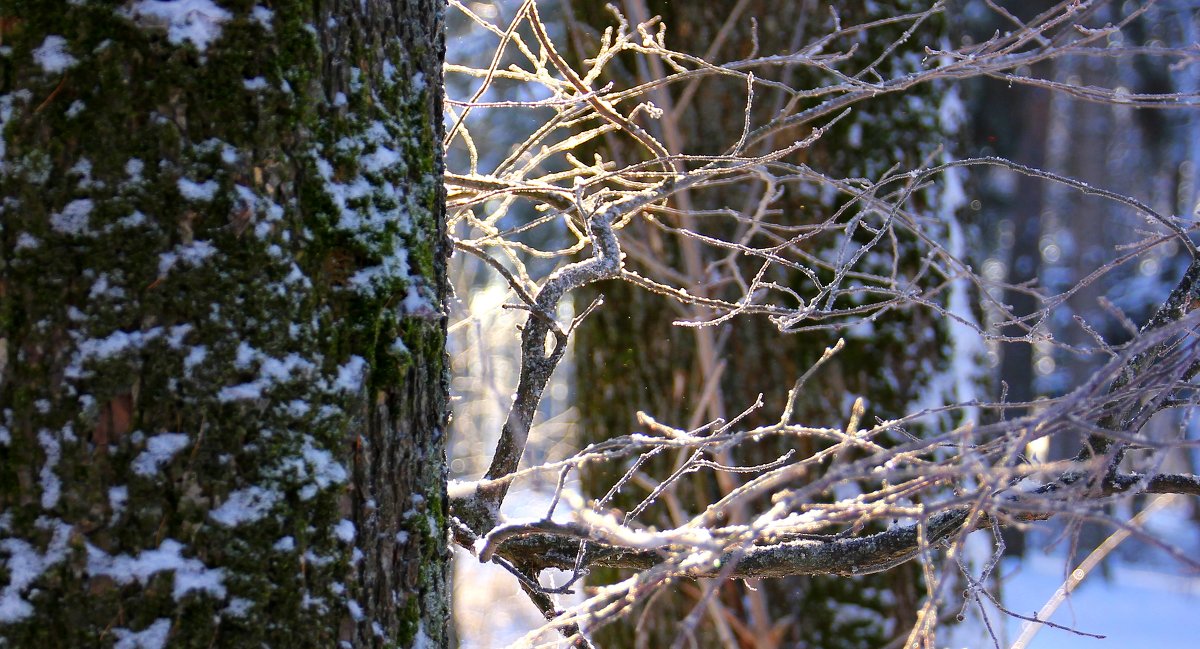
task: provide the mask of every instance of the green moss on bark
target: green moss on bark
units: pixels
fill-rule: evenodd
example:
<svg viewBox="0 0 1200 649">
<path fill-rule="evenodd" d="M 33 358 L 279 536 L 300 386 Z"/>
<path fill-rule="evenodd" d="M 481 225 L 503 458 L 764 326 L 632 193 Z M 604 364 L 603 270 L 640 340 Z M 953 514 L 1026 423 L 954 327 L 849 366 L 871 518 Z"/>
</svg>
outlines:
<svg viewBox="0 0 1200 649">
<path fill-rule="evenodd" d="M 355 2 L 223 2 L 210 18 L 220 34 L 205 47 L 173 37 L 168 25 L 117 3 L 67 4 L 0 1 L 5 51 L 0 57 L 3 154 L 0 158 L 0 335 L 7 353 L 0 384 L 0 578 L 13 579 L 18 562 L 34 558 L 38 571 L 5 593 L 12 614 L 0 621 L 0 646 L 106 646 L 166 623 L 171 647 L 253 647 L 408 646 L 401 630 L 414 625 L 436 644 L 445 638 L 444 439 L 444 238 L 440 181 L 440 87 L 412 82 L 418 72 L 436 81 L 442 44 L 438 1 L 365 5 Z M 417 501 L 427 502 L 437 526 L 402 516 Z M 175 569 L 149 569 L 150 559 L 169 555 Z M 362 196 L 342 202 L 351 180 L 365 188 Z M 408 530 L 411 553 L 397 540 Z"/>
</svg>

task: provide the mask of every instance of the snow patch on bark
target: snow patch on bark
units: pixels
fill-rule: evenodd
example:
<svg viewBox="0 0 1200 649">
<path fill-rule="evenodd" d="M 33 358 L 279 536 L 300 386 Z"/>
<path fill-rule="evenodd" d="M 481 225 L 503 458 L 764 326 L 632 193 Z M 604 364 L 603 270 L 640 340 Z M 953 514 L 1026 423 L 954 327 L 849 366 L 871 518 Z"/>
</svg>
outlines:
<svg viewBox="0 0 1200 649">
<path fill-rule="evenodd" d="M 189 435 L 182 433 L 163 433 L 149 438 L 146 442 L 146 449 L 135 458 L 132 464 L 132 469 L 136 474 L 149 477 L 157 474 L 162 466 L 170 461 L 174 455 L 187 446 L 189 442 Z"/>
<path fill-rule="evenodd" d="M 222 600 L 226 595 L 224 580 L 225 573 L 223 568 L 208 568 L 200 559 L 183 557 L 184 545 L 175 539 L 165 539 L 157 549 L 146 550 L 134 556 L 125 554 L 112 556 L 89 544 L 87 548 L 88 556 L 88 573 L 93 576 L 107 576 L 123 586 L 135 582 L 145 585 L 155 574 L 166 571 L 174 571 L 173 597 L 177 601 L 193 591 L 204 592 Z"/>
<path fill-rule="evenodd" d="M 52 229 L 59 233 L 68 235 L 81 236 L 89 234 L 89 219 L 94 207 L 93 201 L 89 199 L 77 199 L 66 205 L 61 212 L 56 212 L 51 215 L 50 222 Z"/>
<path fill-rule="evenodd" d="M 138 0 L 125 14 L 144 27 L 166 28 L 169 43 L 178 46 L 188 42 L 192 43 L 199 52 L 203 53 L 210 44 L 221 36 L 221 25 L 232 18 L 231 14 L 210 0 Z"/>
<path fill-rule="evenodd" d="M 338 368 L 338 375 L 334 385 L 335 389 L 345 392 L 352 393 L 358 392 L 362 387 L 364 377 L 366 368 L 366 361 L 360 356 L 356 355 L 352 355 L 346 363 Z"/>
<path fill-rule="evenodd" d="M 260 399 L 263 393 L 275 385 L 306 379 L 316 371 L 316 364 L 292 352 L 280 360 L 257 350 L 243 342 L 239 347 L 235 361 L 235 366 L 240 369 L 249 369 L 255 361 L 259 365 L 259 377 L 249 382 L 222 388 L 218 394 L 218 399 L 223 402 Z"/>
<path fill-rule="evenodd" d="M 346 519 L 342 519 L 334 526 L 334 534 L 342 541 L 346 543 L 352 543 L 356 535 L 356 529 L 352 521 Z"/>
<path fill-rule="evenodd" d="M 170 270 L 180 263 L 184 263 L 193 267 L 198 266 L 205 260 L 214 255 L 217 250 L 210 242 L 200 240 L 185 244 L 179 244 L 171 251 L 160 254 L 159 261 L 159 278 L 165 277 Z"/>
<path fill-rule="evenodd" d="M 142 631 L 137 632 L 124 628 L 114 628 L 113 632 L 117 639 L 113 649 L 163 649 L 166 645 L 172 621 L 168 618 L 159 618 Z"/>
<path fill-rule="evenodd" d="M 200 183 L 195 182 L 185 178 L 180 178 L 177 182 L 177 186 L 183 197 L 189 200 L 200 202 L 211 202 L 219 189 L 218 183 L 214 180 L 210 180 Z"/>
<path fill-rule="evenodd" d="M 32 51 L 35 62 L 48 74 L 58 74 L 76 65 L 79 61 L 67 51 L 67 42 L 64 37 L 57 35 L 49 35 L 44 39 L 43 44 Z"/>
<path fill-rule="evenodd" d="M 225 503 L 210 512 L 208 516 L 218 523 L 226 527 L 233 527 L 258 520 L 264 517 L 269 511 L 282 497 L 278 491 L 257 486 L 253 486 L 231 493 Z"/>
<path fill-rule="evenodd" d="M 71 527 L 60 521 L 52 523 L 40 518 L 38 527 L 43 528 L 53 525 L 54 529 L 51 539 L 45 552 L 40 552 L 32 545 L 25 540 L 13 538 L 0 539 L 0 555 L 8 555 L 2 564 L 7 575 L 8 583 L 0 592 L 0 623 L 14 623 L 32 616 L 34 610 L 32 604 L 22 597 L 22 593 L 31 587 L 36 579 L 49 568 L 65 559 Z"/>
<path fill-rule="evenodd" d="M 61 445 L 58 439 L 47 430 L 41 430 L 38 434 L 38 441 L 45 455 L 45 461 L 39 474 L 39 480 L 41 488 L 41 505 L 43 509 L 48 510 L 56 506 L 61 494 L 61 480 L 54 471 L 61 458 Z"/>
<path fill-rule="evenodd" d="M 302 501 L 311 500 L 320 491 L 331 485 L 344 483 L 348 478 L 348 473 L 344 466 L 335 460 L 333 454 L 314 445 L 311 438 L 306 436 L 299 456 L 284 461 L 283 472 L 292 471 L 300 481 L 308 483 L 298 491 Z"/>
</svg>

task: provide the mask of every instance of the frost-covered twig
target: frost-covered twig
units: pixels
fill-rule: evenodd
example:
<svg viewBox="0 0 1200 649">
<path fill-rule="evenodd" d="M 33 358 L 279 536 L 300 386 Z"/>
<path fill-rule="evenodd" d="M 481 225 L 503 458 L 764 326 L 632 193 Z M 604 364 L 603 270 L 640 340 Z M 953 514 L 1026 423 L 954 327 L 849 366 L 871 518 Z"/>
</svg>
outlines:
<svg viewBox="0 0 1200 649">
<path fill-rule="evenodd" d="M 1121 42 L 1146 7 L 1134 7 L 1117 21 L 1100 21 L 1096 2 L 1060 2 L 1023 21 L 993 2 L 985 3 L 1007 28 L 979 41 L 918 42 L 930 22 L 942 19 L 943 3 L 855 26 L 832 12 L 829 32 L 785 52 L 760 53 L 756 38 L 731 61 L 715 60 L 747 3 L 738 3 L 705 57 L 671 50 L 664 25 L 638 0 L 574 67 L 561 53 L 532 1 L 523 3 L 510 24 L 489 27 L 514 62 L 503 68 L 498 54 L 485 69 L 448 66 L 447 73 L 484 81 L 461 106 L 447 142 L 465 146 L 465 172 L 446 175 L 457 248 L 480 258 L 507 282 L 528 314 L 521 333 L 519 381 L 496 450 L 482 479 L 452 489 L 459 542 L 510 566 L 551 625 L 574 637 L 625 613 L 634 601 L 681 577 L 717 580 L 697 590 L 702 605 L 725 580 L 809 574 L 866 575 L 918 559 L 926 582 L 928 612 L 908 640 L 927 638 L 967 532 L 1060 517 L 1122 523 L 1102 511 L 1114 498 L 1137 493 L 1200 494 L 1198 476 L 1127 462 L 1135 451 L 1156 456 L 1194 444 L 1185 438 L 1151 438 L 1146 424 L 1165 409 L 1195 410 L 1200 352 L 1192 310 L 1200 298 L 1193 224 L 1130 188 L 1100 187 L 1048 169 L 992 155 L 953 161 L 939 145 L 843 178 L 820 164 L 832 149 L 864 146 L 845 128 L 850 115 L 879 99 L 967 79 L 993 78 L 1123 108 L 1197 105 L 1200 96 L 1189 90 L 1140 92 L 1039 76 L 1030 71 L 1060 60 L 1152 56 L 1182 66 L 1196 59 L 1193 50 Z M 802 389 L 823 379 L 821 366 L 843 343 L 801 373 L 777 422 L 751 427 L 724 420 L 726 386 L 741 379 L 719 355 L 730 327 L 764 316 L 785 334 L 855 341 L 897 314 L 913 314 L 969 343 L 959 354 L 995 352 L 985 345 L 1014 344 L 1102 359 L 1089 374 L 1047 399 L 1015 403 L 966 390 L 939 405 L 915 402 L 889 420 L 871 419 L 874 394 L 847 394 L 826 404 L 825 426 L 807 425 L 796 406 Z M 603 280 L 619 280 L 661 296 L 676 324 L 693 328 L 702 380 L 684 420 L 661 423 L 639 412 L 643 433 L 620 435 L 538 466 L 520 467 L 535 414 L 572 331 L 597 303 L 566 325 L 557 321 L 559 306 L 581 287 Z M 973 266 L 953 211 L 969 203 L 960 175 L 986 169 L 1092 197 L 1140 218 L 1143 229 L 1063 287 L 1016 280 Z M 1170 262 L 1173 249 L 1192 263 L 1155 315 L 1123 345 L 1075 307 L 1089 291 L 1141 261 Z M 503 523 L 498 511 L 512 483 L 543 472 L 558 475 L 553 515 L 568 471 L 605 463 L 613 470 L 598 502 L 577 502 L 557 519 Z M 688 143 L 685 117 L 702 84 L 725 82 L 741 130 L 722 142 Z M 579 577 L 591 567 L 629 568 L 633 576 L 599 588 L 582 603 L 561 612 L 536 577 L 551 566 Z M 542 118 L 522 140 L 492 155 L 476 148 L 484 111 L 536 111 Z M 1024 460 L 1029 445 L 1081 436 L 1090 441 L 1074 460 L 1037 464 Z M 921 372 L 869 357 L 850 369 L 889 376 L 893 388 Z M 711 478 L 720 494 L 682 507 L 681 486 L 696 472 Z M 1087 336 L 1081 341 L 1057 338 L 1047 323 L 1075 321 Z M 786 194 L 817 198 L 831 208 L 810 215 Z M 533 89 L 510 99 L 487 96 L 501 82 Z M 796 449 L 749 461 L 764 440 Z M 669 524 L 641 525 L 663 501 L 671 513 Z M 886 29 L 890 34 L 869 57 L 856 48 Z M 595 151 L 601 140 L 627 143 L 608 159 Z M 896 61 L 896 52 L 913 45 L 927 56 Z M 1012 294 L 1031 300 L 1030 311 L 1005 303 Z M 601 76 L 633 61 L 638 74 Z M 606 512 L 624 494 L 629 512 Z M 928 210 L 930 200 L 944 200 L 945 213 Z M 699 624 L 699 603 L 684 626 Z"/>
</svg>

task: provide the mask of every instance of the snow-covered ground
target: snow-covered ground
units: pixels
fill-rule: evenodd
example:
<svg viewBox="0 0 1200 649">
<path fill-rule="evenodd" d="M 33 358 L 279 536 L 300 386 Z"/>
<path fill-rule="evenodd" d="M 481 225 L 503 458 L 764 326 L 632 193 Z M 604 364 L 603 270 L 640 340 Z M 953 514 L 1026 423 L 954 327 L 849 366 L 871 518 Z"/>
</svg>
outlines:
<svg viewBox="0 0 1200 649">
<path fill-rule="evenodd" d="M 1171 648 L 1196 646 L 1196 636 L 1200 629 L 1200 576 L 1168 572 L 1163 568 L 1146 569 L 1120 564 L 1111 568 L 1107 578 L 1097 572 L 1090 574 L 1051 617 L 1051 621 L 1090 633 L 1104 635 L 1102 640 L 1048 627 L 1041 630 L 1027 647 L 1031 649 Z M 1024 615 L 1031 615 L 1042 607 L 1064 583 L 1063 559 L 1035 553 L 1013 568 L 1005 581 L 1004 598 L 1009 609 Z M 1006 622 L 1007 648 L 1018 637 L 1025 622 L 1010 617 Z"/>
<path fill-rule="evenodd" d="M 1195 636 L 1200 629 L 1200 573 L 1158 548 L 1130 537 L 1113 547 L 1106 564 L 1083 570 L 1084 564 L 1068 564 L 1065 558 L 1065 542 L 1046 548 L 1047 535 L 1054 534 L 1049 528 L 1033 529 L 1026 555 L 1020 559 L 1006 559 L 998 570 L 1003 600 L 1009 611 L 1032 618 L 1056 597 L 1071 571 L 1077 571 L 1083 579 L 1049 616 L 1050 621 L 1103 639 L 1043 625 L 1026 645 L 1016 644 L 1028 622 L 1001 613 L 990 605 L 987 615 L 1002 647 L 1016 649 L 1047 649 L 1170 648 L 1196 646 Z M 1191 517 L 1190 504 L 1177 498 L 1140 521 L 1146 533 L 1173 546 L 1183 557 L 1200 558 L 1200 528 Z M 972 610 L 967 623 L 947 630 L 947 644 L 954 649 L 995 646 L 979 621 L 977 608 Z M 1085 554 L 1092 548 L 1079 548 Z"/>
<path fill-rule="evenodd" d="M 510 646 L 545 623 L 541 614 L 521 590 L 515 577 L 496 563 L 481 564 L 477 558 L 462 548 L 455 548 L 453 571 L 454 621 L 461 649 L 490 649 Z M 545 515 L 552 497 L 552 490 L 524 488 L 512 491 L 501 509 L 507 520 L 535 520 Z M 565 584 L 567 573 L 548 569 L 540 576 L 545 586 Z M 580 583 L 575 596 L 557 596 L 556 600 L 561 608 L 582 600 Z M 560 637 L 554 632 L 547 632 L 539 639 L 553 646 Z M 556 510 L 555 520 L 565 520 L 566 503 L 560 503 Z M 568 487 L 577 490 L 578 486 L 572 483 Z"/>
<path fill-rule="evenodd" d="M 1053 614 L 1050 621 L 1105 638 L 1099 639 L 1049 627 L 1042 628 L 1024 649 L 1150 649 L 1195 646 L 1200 626 L 1200 574 L 1191 574 L 1176 562 L 1131 541 L 1115 550 L 1106 575 L 1098 568 L 1090 573 Z M 454 594 L 461 649 L 489 649 L 508 646 L 542 623 L 541 616 L 520 591 L 514 578 L 495 564 L 482 565 L 464 550 L 456 551 Z M 1022 560 L 1006 560 L 1000 570 L 1006 608 L 1030 617 L 1052 599 L 1065 580 L 1063 557 L 1034 546 Z M 1169 508 L 1147 521 L 1148 530 L 1169 540 L 1192 557 L 1200 546 L 1200 531 L 1187 517 L 1182 508 Z M 989 617 L 1004 649 L 1012 648 L 1026 622 L 1004 615 L 990 607 Z M 952 641 L 954 648 L 983 649 L 993 645 L 985 634 L 965 642 L 961 628 Z M 521 514 L 533 514 L 545 504 L 539 501 L 537 507 L 519 507 Z M 527 502 L 543 500 L 547 495 L 533 493 Z M 542 639 L 553 643 L 553 636 Z"/>
</svg>

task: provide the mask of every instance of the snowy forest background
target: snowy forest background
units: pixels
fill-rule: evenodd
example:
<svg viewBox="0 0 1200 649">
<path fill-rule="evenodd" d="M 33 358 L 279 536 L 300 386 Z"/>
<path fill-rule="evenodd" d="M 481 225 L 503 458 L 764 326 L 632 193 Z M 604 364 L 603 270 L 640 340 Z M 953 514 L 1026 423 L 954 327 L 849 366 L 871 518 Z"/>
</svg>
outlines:
<svg viewBox="0 0 1200 649">
<path fill-rule="evenodd" d="M 1177 646 L 1193 637 L 1200 548 L 1199 400 L 1200 4 L 1195 0 L 896 0 L 892 2 L 593 0 L 0 0 L 0 647 L 539 647 L 700 649 Z"/>
<path fill-rule="evenodd" d="M 1091 101 L 1086 98 L 990 77 L 939 86 L 932 110 L 961 124 L 944 143 L 957 157 L 998 156 L 1137 197 L 1162 213 L 1191 217 L 1197 208 L 1200 150 L 1200 114 L 1193 109 L 1151 110 Z M 1048 295 L 1067 291 L 1117 250 L 1142 238 L 1142 218 L 1121 204 L 1000 168 L 974 169 L 956 202 L 968 235 L 970 261 L 989 280 L 1042 287 Z M 1089 376 L 1104 359 L 1078 350 L 1093 342 L 1075 319 L 1113 323 L 1101 335 L 1115 342 L 1127 337 L 1119 322 L 1143 323 L 1188 265 L 1175 242 L 1154 247 L 1075 294 L 1068 307 L 1035 324 L 1057 343 L 988 344 L 976 360 L 982 372 L 965 371 L 990 400 L 1029 401 L 1062 395 Z M 1176 646 L 1194 635 L 1195 623 L 1189 612 L 1200 602 L 1200 578 L 1159 547 L 1134 537 L 1121 543 L 1055 613 L 1055 622 L 1109 638 L 1105 640 L 1048 628 L 1029 647 Z M 455 293 L 450 343 L 453 355 L 451 477 L 469 481 L 486 470 L 516 382 L 520 358 L 512 337 L 522 313 L 499 308 L 511 295 L 490 269 L 473 257 L 459 254 L 452 267 Z M 1050 524 L 1006 535 L 1009 545 L 996 582 L 1006 607 L 1027 616 L 1049 602 L 1072 568 L 1113 531 L 1106 525 L 1087 525 L 1078 530 Z M 455 561 L 455 627 L 462 647 L 504 646 L 541 624 L 542 617 L 505 569 L 481 564 L 460 548 Z M 449 20 L 447 94 L 452 101 L 535 102 L 550 96 L 527 84 L 493 85 L 477 98 L 478 78 L 456 73 L 454 66 L 486 68 L 498 38 L 522 4 L 513 0 L 453 3 Z M 1058 84 L 1116 88 L 1118 93 L 1195 93 L 1200 87 L 1200 69 L 1191 53 L 1172 63 L 1151 56 L 1109 57 L 1101 55 L 1051 60 L 1020 72 Z M 1106 4 L 1097 9 L 1097 21 L 1113 23 L 1134 11 L 1144 12 L 1125 31 L 1105 41 L 1114 48 L 1130 37 L 1147 49 L 1195 51 L 1200 33 L 1200 6 L 1191 0 Z M 588 357 L 577 348 L 551 380 L 526 456 L 529 465 L 566 458 L 580 446 L 580 419 L 576 364 Z M 536 109 L 480 109 L 467 118 L 482 169 L 497 165 L 540 117 Z M 1200 552 L 1200 509 L 1195 501 L 1179 497 L 1141 522 L 1190 556 Z M 946 14 L 963 46 L 1005 28 L 1003 16 L 990 1 L 948 2 Z M 512 492 L 503 509 L 510 518 L 539 517 L 555 493 L 555 475 L 535 474 Z M 990 644 L 977 611 L 969 608 L 966 620 L 942 636 L 957 647 Z M 562 43 L 582 19 L 560 3 L 540 2 L 541 15 Z M 1043 437 L 1027 451 L 1033 462 L 1069 457 L 1076 450 Z M 1023 622 L 989 609 L 1003 647 L 1020 636 Z M 1055 4 L 1048 2 L 998 3 L 1024 19 Z M 1173 469 L 1188 473 L 1196 471 L 1194 450 L 1172 454 Z M 448 151 L 449 169 L 463 168 L 466 152 L 459 142 Z M 1029 312 L 1035 307 L 1017 290 L 997 297 Z M 1165 431 L 1181 425 L 1194 437 L 1197 426 L 1189 419 L 1161 423 Z M 1115 514 L 1128 521 L 1146 504 L 1134 501 Z M 561 305 L 559 317 L 566 321 L 587 304 Z M 634 20 L 641 2 L 618 3 L 622 13 Z M 479 34 L 480 19 L 497 26 L 490 38 Z M 818 12 L 825 3 L 798 3 Z M 573 476 L 566 489 L 582 489 Z M 874 154 L 869 144 L 859 150 L 867 157 Z"/>
</svg>

